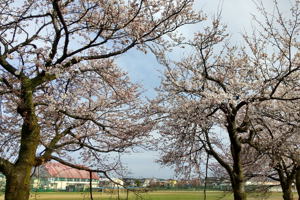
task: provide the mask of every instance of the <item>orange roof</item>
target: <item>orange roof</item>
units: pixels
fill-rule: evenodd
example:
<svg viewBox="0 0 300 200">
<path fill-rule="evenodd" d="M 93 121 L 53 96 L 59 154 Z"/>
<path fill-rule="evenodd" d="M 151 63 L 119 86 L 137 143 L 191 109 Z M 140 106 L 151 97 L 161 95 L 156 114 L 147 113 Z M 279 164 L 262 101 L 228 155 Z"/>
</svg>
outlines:
<svg viewBox="0 0 300 200">
<path fill-rule="evenodd" d="M 51 177 L 66 178 L 73 178 L 88 179 L 90 178 L 90 174 L 89 172 L 84 170 L 80 170 L 64 165 L 60 163 L 49 162 L 45 164 L 44 163 L 44 167 Z M 95 173 L 92 173 L 92 179 L 96 179 L 99 180 L 99 176 Z"/>
</svg>

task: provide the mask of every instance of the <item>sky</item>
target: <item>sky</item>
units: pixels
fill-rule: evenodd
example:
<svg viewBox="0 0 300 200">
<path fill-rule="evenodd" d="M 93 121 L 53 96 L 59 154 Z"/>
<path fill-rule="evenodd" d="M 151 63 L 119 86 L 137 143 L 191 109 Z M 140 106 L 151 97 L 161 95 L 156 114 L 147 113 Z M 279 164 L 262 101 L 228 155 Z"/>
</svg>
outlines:
<svg viewBox="0 0 300 200">
<path fill-rule="evenodd" d="M 237 45 L 242 43 L 242 39 L 241 34 L 252 30 L 255 26 L 252 15 L 258 15 L 255 4 L 253 0 L 196 0 L 195 9 L 204 11 L 208 16 L 208 19 L 221 10 L 221 21 L 227 25 L 227 29 L 231 37 L 231 42 Z M 151 99 L 156 96 L 154 88 L 159 86 L 161 73 L 163 71 L 163 67 L 158 63 L 153 55 L 140 52 L 135 50 L 131 50 L 127 53 L 118 58 L 118 64 L 129 73 L 129 75 L 133 81 L 142 85 L 145 90 L 144 95 Z M 146 152 L 132 153 L 133 154 L 123 156 L 123 161 L 131 172 L 130 176 L 139 178 L 143 177 L 170 178 L 175 178 L 173 169 L 161 166 L 155 162 L 159 157 L 159 152 L 150 152 Z M 184 36 L 192 38 L 194 32 L 199 31 L 203 28 L 203 24 L 192 25 L 181 28 L 180 31 Z M 273 0 L 263 0 L 263 3 L 266 8 L 272 11 L 274 7 L 272 1 Z M 282 7 L 287 7 L 289 0 L 279 0 L 279 5 Z M 175 52 L 171 55 L 177 59 L 180 55 Z"/>
</svg>

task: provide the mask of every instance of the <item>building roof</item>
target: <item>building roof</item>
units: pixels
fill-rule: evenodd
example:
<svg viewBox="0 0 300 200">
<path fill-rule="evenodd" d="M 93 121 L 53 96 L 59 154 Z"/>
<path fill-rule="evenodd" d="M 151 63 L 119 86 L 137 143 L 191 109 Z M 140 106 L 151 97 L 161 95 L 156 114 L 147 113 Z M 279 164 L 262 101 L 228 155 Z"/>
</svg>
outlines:
<svg viewBox="0 0 300 200">
<path fill-rule="evenodd" d="M 54 162 L 49 162 L 45 164 L 43 166 L 47 173 L 49 177 L 66 178 L 73 178 L 88 179 L 90 178 L 90 174 L 89 172 L 84 170 L 80 170 L 64 165 L 60 163 Z M 95 173 L 92 173 L 92 179 L 96 179 L 99 180 L 99 176 Z"/>
</svg>

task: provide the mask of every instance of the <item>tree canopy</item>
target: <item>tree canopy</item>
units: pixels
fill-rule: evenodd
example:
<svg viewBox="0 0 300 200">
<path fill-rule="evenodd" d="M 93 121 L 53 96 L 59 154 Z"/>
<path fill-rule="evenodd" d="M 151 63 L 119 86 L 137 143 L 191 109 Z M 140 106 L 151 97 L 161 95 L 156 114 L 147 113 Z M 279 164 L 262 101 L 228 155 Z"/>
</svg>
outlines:
<svg viewBox="0 0 300 200">
<path fill-rule="evenodd" d="M 203 17 L 191 9 L 193 4 L 192 0 L 161 1 L 157 0 L 122 0 L 118 1 L 104 0 L 25 0 L 20 1 L 6 0 L 0 2 L 0 93 L 3 111 L 0 127 L 1 135 L 0 170 L 7 178 L 5 199 L 29 199 L 30 175 L 33 168 L 51 160 L 55 160 L 70 166 L 87 170 L 101 172 L 105 174 L 110 170 L 116 169 L 118 162 L 110 163 L 103 154 L 111 152 L 123 152 L 131 146 L 141 144 L 142 138 L 147 136 L 152 127 L 152 123 L 145 123 L 145 117 L 142 112 L 143 108 L 140 98 L 140 90 L 138 85 L 131 83 L 126 73 L 119 69 L 115 62 L 115 56 L 122 54 L 134 47 L 143 51 L 150 50 L 155 53 L 167 51 L 171 45 L 169 38 L 177 39 L 175 30 L 182 25 L 196 23 L 202 21 Z M 74 160 L 73 152 L 77 152 L 78 158 Z M 85 163 L 84 168 L 76 162 Z"/>
<path fill-rule="evenodd" d="M 293 141 L 299 144 L 299 120 L 298 111 L 300 96 L 299 89 L 300 61 L 299 41 L 300 27 L 299 19 L 300 5 L 298 1 L 291 6 L 289 17 L 282 14 L 279 7 L 275 2 L 275 12 L 271 14 L 263 7 L 258 8 L 264 20 L 256 20 L 258 25 L 252 34 L 243 34 L 244 46 L 231 45 L 226 28 L 221 22 L 220 16 L 213 20 L 211 25 L 196 33 L 193 40 L 178 44 L 194 50 L 190 55 L 177 62 L 173 62 L 166 59 L 160 59 L 166 68 L 161 86 L 158 90 L 160 96 L 152 102 L 152 112 L 157 114 L 159 123 L 157 127 L 165 143 L 161 146 L 162 154 L 161 162 L 168 165 L 175 165 L 179 171 L 193 168 L 199 171 L 199 164 L 202 158 L 201 152 L 205 152 L 213 157 L 226 171 L 230 179 L 235 200 L 246 199 L 245 182 L 245 175 L 257 166 L 258 157 L 253 157 L 260 154 L 250 147 L 255 140 L 258 146 L 262 147 L 268 143 L 275 147 L 276 155 L 271 156 L 279 162 L 280 152 L 292 151 L 293 156 L 299 157 L 299 146 L 295 147 Z M 299 161 L 290 161 L 288 165 L 295 164 L 294 169 L 299 165 Z M 289 195 L 285 195 L 286 199 L 290 199 Z M 275 141 L 282 142 L 278 145 Z"/>
</svg>

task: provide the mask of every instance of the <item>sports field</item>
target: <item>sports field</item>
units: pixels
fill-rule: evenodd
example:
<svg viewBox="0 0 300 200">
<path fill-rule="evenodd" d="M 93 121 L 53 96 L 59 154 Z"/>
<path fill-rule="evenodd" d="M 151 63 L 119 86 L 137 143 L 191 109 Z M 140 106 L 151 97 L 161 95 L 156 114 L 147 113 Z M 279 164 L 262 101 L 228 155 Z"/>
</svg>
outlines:
<svg viewBox="0 0 300 200">
<path fill-rule="evenodd" d="M 129 194 L 129 200 L 136 200 L 140 199 L 149 200 L 203 200 L 203 193 L 198 191 L 156 191 L 152 192 L 142 193 L 138 195 L 135 195 L 132 193 Z M 85 200 L 89 200 L 89 193 L 63 192 L 45 192 L 43 193 L 32 193 L 30 200 Z M 232 200 L 233 198 L 230 193 L 218 192 L 213 192 L 209 191 L 211 192 L 207 192 L 207 200 Z M 273 193 L 268 196 L 257 195 L 253 194 L 248 195 L 248 200 L 282 200 L 281 193 Z M 94 200 L 113 200 L 118 199 L 118 194 L 112 194 L 97 192 L 93 193 Z M 126 193 L 119 193 L 119 199 L 126 200 L 127 196 Z M 2 194 L 0 200 L 5 199 Z M 296 193 L 294 198 L 296 199 Z"/>
</svg>

